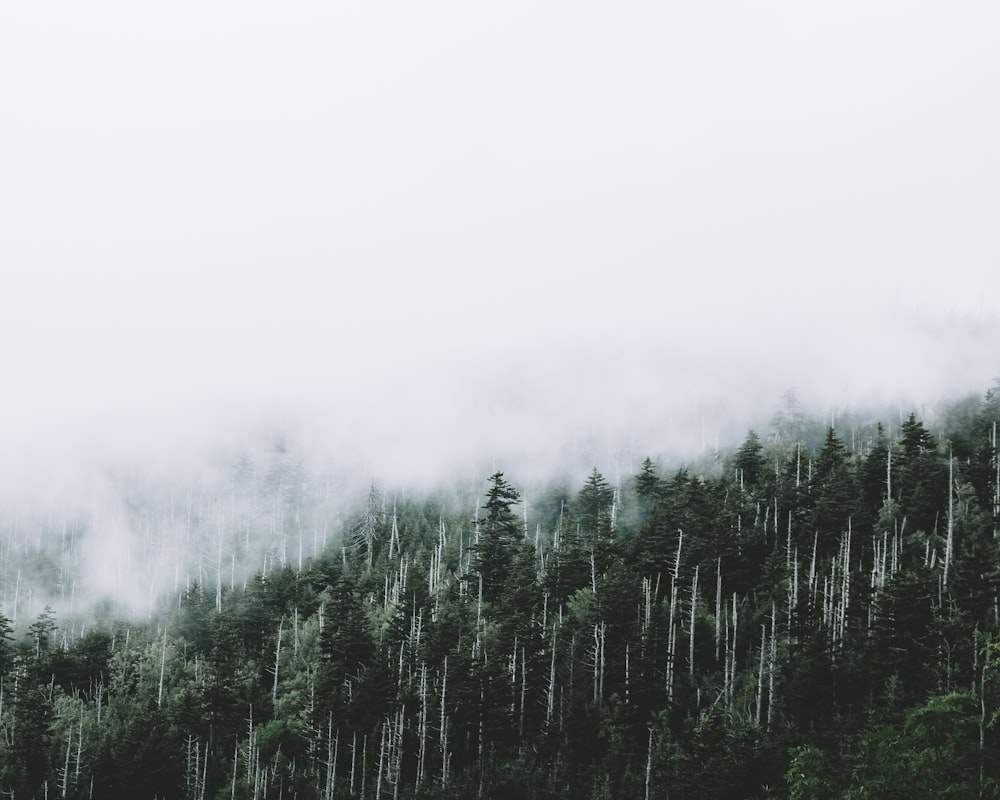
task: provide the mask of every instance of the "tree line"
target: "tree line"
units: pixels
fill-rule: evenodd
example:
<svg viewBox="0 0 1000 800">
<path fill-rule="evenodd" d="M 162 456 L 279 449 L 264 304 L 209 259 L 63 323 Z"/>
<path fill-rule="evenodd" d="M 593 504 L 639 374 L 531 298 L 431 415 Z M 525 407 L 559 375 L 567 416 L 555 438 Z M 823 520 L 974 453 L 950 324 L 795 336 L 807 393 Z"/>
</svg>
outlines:
<svg viewBox="0 0 1000 800">
<path fill-rule="evenodd" d="M 595 469 L 574 487 L 556 483 L 526 499 L 507 473 L 490 474 L 473 503 L 448 489 L 418 497 L 393 496 L 376 486 L 320 555 L 262 571 L 244 586 L 194 583 L 146 621 L 113 619 L 64 625 L 50 608 L 24 628 L 0 616 L 0 791 L 10 797 L 313 798 L 766 798 L 997 797 L 1000 762 L 997 758 L 1000 480 L 997 435 L 1000 395 L 993 389 L 983 398 L 950 405 L 931 429 L 914 413 L 893 425 L 875 422 L 846 429 L 782 417 L 764 438 L 751 430 L 740 447 L 695 467 L 667 470 L 647 458 L 633 476 L 609 479 Z"/>
</svg>

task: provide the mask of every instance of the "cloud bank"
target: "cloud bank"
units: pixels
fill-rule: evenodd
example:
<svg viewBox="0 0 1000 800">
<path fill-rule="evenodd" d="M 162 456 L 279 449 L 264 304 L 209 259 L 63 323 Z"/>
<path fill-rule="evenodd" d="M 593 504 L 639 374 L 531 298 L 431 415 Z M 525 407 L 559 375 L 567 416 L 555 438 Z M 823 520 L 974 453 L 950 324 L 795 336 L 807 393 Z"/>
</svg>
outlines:
<svg viewBox="0 0 1000 800">
<path fill-rule="evenodd" d="M 3 9 L 0 25 L 0 203 L 3 282 L 0 293 L 0 499 L 8 509 L 88 502 L 108 465 L 128 463 L 165 474 L 193 473 L 265 431 L 292 430 L 330 460 L 412 485 L 486 459 L 548 467 L 583 440 L 596 460 L 622 448 L 690 453 L 716 437 L 736 439 L 792 388 L 818 413 L 860 403 L 932 405 L 947 396 L 986 389 L 999 373 L 998 254 L 1000 110 L 992 100 L 1000 73 L 994 36 L 1000 13 L 993 3 L 842 4 L 823 10 L 779 1 L 753 7 L 510 3 L 488 10 L 448 2 L 410 6 L 175 4 L 163 11 L 100 2 Z"/>
</svg>

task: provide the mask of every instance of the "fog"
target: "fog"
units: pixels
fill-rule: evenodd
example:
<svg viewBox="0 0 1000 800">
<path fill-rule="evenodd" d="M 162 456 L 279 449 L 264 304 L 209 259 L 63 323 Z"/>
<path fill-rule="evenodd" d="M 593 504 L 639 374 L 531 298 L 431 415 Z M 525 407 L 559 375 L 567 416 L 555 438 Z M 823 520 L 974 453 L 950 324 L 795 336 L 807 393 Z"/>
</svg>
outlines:
<svg viewBox="0 0 1000 800">
<path fill-rule="evenodd" d="M 945 398 L 987 390 L 999 373 L 998 271 L 1000 60 L 995 44 L 1000 8 L 986 1 L 955 4 L 846 2 L 820 9 L 789 2 L 697 5 L 506 2 L 490 10 L 461 4 L 177 3 L 158 11 L 123 3 L 22 5 L 0 11 L 0 499 L 9 518 L 93 519 L 95 502 L 107 515 L 90 580 L 102 591 L 132 536 L 115 471 L 139 469 L 154 486 L 213 485 L 242 450 L 267 452 L 271 436 L 288 435 L 315 461 L 358 480 L 417 486 L 495 465 L 524 482 L 586 462 L 628 469 L 647 452 L 689 459 L 769 418 L 791 387 L 818 416 L 858 407 L 932 409 Z"/>
</svg>

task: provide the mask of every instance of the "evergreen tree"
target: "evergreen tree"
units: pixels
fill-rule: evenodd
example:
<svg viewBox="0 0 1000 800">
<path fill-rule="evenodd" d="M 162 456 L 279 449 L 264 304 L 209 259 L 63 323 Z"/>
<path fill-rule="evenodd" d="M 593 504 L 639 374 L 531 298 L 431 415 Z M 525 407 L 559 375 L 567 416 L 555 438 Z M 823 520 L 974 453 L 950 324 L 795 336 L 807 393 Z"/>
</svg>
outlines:
<svg viewBox="0 0 1000 800">
<path fill-rule="evenodd" d="M 763 455 L 763 446 L 756 431 L 750 430 L 745 441 L 737 451 L 734 460 L 734 466 L 737 471 L 737 479 L 740 485 L 748 489 L 755 487 L 760 479 L 764 477 L 766 464 Z"/>
<path fill-rule="evenodd" d="M 825 551 L 834 550 L 841 533 L 847 530 L 848 522 L 853 513 L 856 493 L 853 476 L 849 467 L 846 447 L 832 427 L 828 429 L 824 445 L 815 463 L 812 485 L 813 499 L 812 529 L 820 534 L 821 539 L 826 545 Z"/>
<path fill-rule="evenodd" d="M 1 613 L 0 615 L 0 680 L 3 680 L 12 671 L 14 660 L 13 631 L 11 621 Z"/>
<path fill-rule="evenodd" d="M 610 508 L 614 495 L 614 491 L 600 472 L 595 467 L 576 498 L 576 516 L 586 533 L 591 537 L 595 537 L 600 524 L 602 515 L 610 515 Z"/>
<path fill-rule="evenodd" d="M 319 651 L 320 661 L 316 682 L 320 707 L 323 712 L 331 711 L 348 722 L 356 725 L 362 711 L 357 700 L 365 672 L 375 661 L 376 648 L 369 620 L 353 580 L 344 575 L 330 590 L 330 601 L 326 605 L 324 615 L 325 623 L 320 635 Z"/>
<path fill-rule="evenodd" d="M 503 472 L 497 472 L 489 478 L 489 487 L 483 509 L 486 513 L 479 521 L 479 540 L 474 546 L 475 556 L 472 569 L 482 578 L 483 599 L 488 602 L 495 602 L 507 588 L 507 581 L 511 573 L 515 555 L 515 548 L 523 539 L 522 523 L 510 508 L 521 500 L 519 494 L 503 477 Z"/>
<path fill-rule="evenodd" d="M 888 460 L 889 449 L 883 425 L 878 422 L 874 444 L 864 459 L 858 471 L 859 500 L 858 505 L 858 524 L 863 532 L 879 535 L 883 532 L 876 529 L 876 521 L 889 498 L 887 494 Z"/>
<path fill-rule="evenodd" d="M 897 479 L 893 479 L 894 492 L 898 484 L 898 496 L 902 512 L 907 518 L 910 532 L 922 531 L 927 534 L 943 531 L 948 492 L 948 469 L 938 456 L 936 440 L 912 412 L 902 426 L 901 441 L 902 449 Z"/>
<path fill-rule="evenodd" d="M 647 457 L 643 462 L 639 474 L 635 477 L 636 493 L 642 502 L 647 502 L 651 503 L 654 497 L 659 480 L 655 466 L 651 459 Z"/>
</svg>

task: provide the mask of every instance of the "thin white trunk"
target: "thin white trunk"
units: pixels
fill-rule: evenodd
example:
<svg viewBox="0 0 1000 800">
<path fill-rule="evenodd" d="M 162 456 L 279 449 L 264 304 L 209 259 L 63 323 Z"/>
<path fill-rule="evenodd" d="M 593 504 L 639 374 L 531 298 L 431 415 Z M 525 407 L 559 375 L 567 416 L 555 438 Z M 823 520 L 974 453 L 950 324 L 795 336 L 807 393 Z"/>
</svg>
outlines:
<svg viewBox="0 0 1000 800">
<path fill-rule="evenodd" d="M 162 702 L 164 685 L 165 667 L 166 648 L 167 640 L 167 633 L 165 627 L 161 655 L 161 667 L 159 679 L 158 696 L 158 707 L 162 707 Z"/>
<path fill-rule="evenodd" d="M 74 779 L 78 784 L 79 780 L 79 775 L 82 758 L 83 725 L 83 710 L 81 707 L 81 714 L 79 723 L 78 744 L 76 758 Z"/>
<path fill-rule="evenodd" d="M 427 726 L 428 710 L 427 695 L 428 689 L 426 664 L 422 662 L 420 680 L 420 692 L 419 690 L 421 708 L 418 723 L 419 745 L 415 788 L 419 788 L 423 778 L 426 750 L 428 724 Z"/>
<path fill-rule="evenodd" d="M 887 447 L 887 459 L 886 482 L 887 501 L 892 501 L 891 468 L 891 441 Z"/>
<path fill-rule="evenodd" d="M 350 783 L 350 795 L 353 796 L 355 792 L 356 759 L 356 737 L 357 733 L 355 730 L 352 735 L 351 758 Z"/>
<path fill-rule="evenodd" d="M 774 707 L 775 687 L 775 678 L 777 654 L 776 619 L 777 613 L 776 608 L 776 604 L 772 604 L 770 650 L 768 662 L 769 685 L 768 688 L 767 725 L 769 730 L 772 722 L 772 711 Z"/>
<path fill-rule="evenodd" d="M 555 626 L 553 626 L 550 671 L 547 694 L 546 724 L 550 725 L 554 711 L 555 695 L 556 673 L 556 633 Z"/>
<path fill-rule="evenodd" d="M 272 704 L 276 705 L 277 694 L 279 675 L 280 655 L 283 624 L 283 616 L 279 623 L 279 629 L 277 635 L 277 639 L 274 670 L 274 679 L 272 691 Z"/>
<path fill-rule="evenodd" d="M 526 681 L 527 677 L 526 668 L 526 653 L 525 648 L 522 648 L 521 669 L 521 691 L 520 702 L 519 725 L 519 737 L 523 738 L 524 732 L 525 715 L 526 693 Z M 627 674 L 626 676 L 626 703 L 627 701 Z M 626 662 L 627 660 L 627 651 L 626 653 Z"/>
<path fill-rule="evenodd" d="M 953 553 L 954 510 L 953 505 L 954 492 L 953 471 L 954 459 L 950 448 L 949 455 L 949 489 L 948 512 L 948 525 L 947 536 L 944 560 L 943 577 L 943 585 L 946 590 L 948 583 L 949 571 Z"/>
<path fill-rule="evenodd" d="M 235 747 L 232 773 L 231 792 L 231 800 L 235 800 L 237 771 L 239 752 L 239 741 L 237 740 Z"/>
<path fill-rule="evenodd" d="M 441 697 L 440 740 L 442 759 L 442 787 L 447 786 L 448 776 L 448 730 L 446 714 L 447 656 L 446 654 L 444 661 L 442 678 Z"/>
<path fill-rule="evenodd" d="M 68 733 L 65 760 L 61 784 L 61 793 L 64 799 L 67 795 L 68 790 L 69 772 L 72 739 L 72 728 L 70 728 Z"/>
<path fill-rule="evenodd" d="M 994 540 L 998 535 L 997 522 L 1000 517 L 1000 458 L 997 451 L 997 423 L 994 421 L 992 431 L 992 449 L 993 457 L 996 467 L 996 473 L 994 479 L 994 506 L 993 510 L 994 520 Z"/>
<path fill-rule="evenodd" d="M 630 647 L 629 642 L 626 642 L 625 657 L 625 703 L 627 706 L 630 702 Z"/>
<path fill-rule="evenodd" d="M 696 565 L 692 582 L 691 597 L 690 632 L 689 630 L 689 675 L 693 677 L 694 673 L 695 639 L 697 595 L 699 567 Z"/>
<path fill-rule="evenodd" d="M 386 724 L 382 723 L 382 731 L 379 760 L 379 766 L 376 787 L 375 800 L 380 800 L 382 781 L 386 749 L 386 739 L 387 737 Z"/>
<path fill-rule="evenodd" d="M 766 624 L 761 624 L 761 640 L 756 703 L 756 716 L 755 718 L 757 727 L 761 727 L 762 718 L 763 700 L 765 659 L 766 649 Z"/>
<path fill-rule="evenodd" d="M 721 621 L 722 595 L 721 564 L 721 555 L 717 561 L 717 585 L 715 611 L 715 653 L 716 663 L 719 659 L 720 655 Z"/>
<path fill-rule="evenodd" d="M 651 796 L 651 788 L 652 784 L 651 777 L 653 746 L 653 732 L 651 728 L 649 732 L 647 752 L 647 760 L 645 780 L 645 800 L 650 800 Z"/>
<path fill-rule="evenodd" d="M 737 663 L 736 656 L 737 632 L 738 615 L 737 606 L 737 596 L 734 591 L 732 598 L 732 645 L 730 685 L 730 699 L 732 700 L 734 692 L 735 686 Z"/>
</svg>

